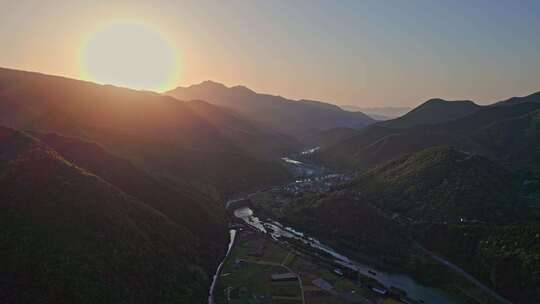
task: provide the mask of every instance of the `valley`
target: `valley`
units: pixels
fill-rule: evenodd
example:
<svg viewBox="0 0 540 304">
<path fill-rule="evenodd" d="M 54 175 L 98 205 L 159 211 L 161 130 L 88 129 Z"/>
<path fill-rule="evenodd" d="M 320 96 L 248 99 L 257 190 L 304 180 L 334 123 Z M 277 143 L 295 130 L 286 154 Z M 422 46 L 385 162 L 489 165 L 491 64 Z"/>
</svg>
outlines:
<svg viewBox="0 0 540 304">
<path fill-rule="evenodd" d="M 183 101 L 155 93 L 118 88 L 23 71 L 0 69 L 0 125 L 0 159 L 0 202 L 6 211 L 2 216 L 0 245 L 5 263 L 0 267 L 11 283 L 4 286 L 7 302 L 17 302 L 25 289 L 31 302 L 36 298 L 56 299 L 61 290 L 69 301 L 148 302 L 154 299 L 181 303 L 207 298 L 211 304 L 234 303 L 525 303 L 540 296 L 540 253 L 539 152 L 540 141 L 538 93 L 489 106 L 478 106 L 468 101 L 430 100 L 397 119 L 354 127 L 355 116 L 320 103 L 290 100 L 248 92 L 246 98 L 261 98 L 256 103 L 280 108 L 274 119 L 292 119 L 303 126 L 299 129 L 276 128 L 259 118 L 203 101 Z M 328 115 L 330 127 L 312 128 L 311 114 Z M 76 273 L 78 284 L 65 280 L 70 272 Z M 226 95 L 240 89 L 220 87 Z M 298 115 L 283 116 L 292 106 Z M 17 245 L 16 239 L 25 239 L 24 245 Z M 137 284 L 137 294 L 128 290 Z M 60 278 L 53 286 L 46 282 Z M 172 274 L 162 271 L 172 266 Z M 339 117 L 348 117 L 344 125 Z M 104 264 L 99 257 L 108 256 Z"/>
<path fill-rule="evenodd" d="M 394 1 L 140 0 L 83 1 L 3 0 L 0 13 L 0 304 L 540 304 L 540 38 L 540 1 Z"/>
<path fill-rule="evenodd" d="M 209 303 L 383 303 L 392 303 L 398 301 L 404 303 L 463 303 L 471 301 L 478 303 L 509 303 L 490 289 L 456 266 L 419 246 L 415 248 L 426 264 L 440 263 L 440 267 L 435 267 L 432 275 L 450 277 L 454 283 L 436 287 L 424 285 L 401 271 L 408 271 L 387 264 L 383 259 L 354 252 L 350 257 L 343 254 L 347 250 L 329 239 L 320 242 L 315 229 L 306 234 L 294 226 L 294 222 L 280 223 L 275 218 L 287 220 L 286 211 L 289 205 L 296 203 L 297 198 L 307 194 L 318 195 L 334 191 L 352 181 L 353 175 L 330 173 L 320 168 L 314 175 L 313 165 L 308 165 L 288 158 L 283 161 L 296 165 L 295 172 L 302 172 L 293 183 L 259 191 L 227 203 L 228 212 L 231 219 L 231 234 L 235 236 L 230 254 L 224 261 L 224 266 L 216 275 L 216 283 L 211 292 L 216 295 Z M 284 290 L 275 286 L 283 286 L 293 290 L 298 283 L 303 287 L 299 294 L 298 290 L 286 297 L 280 293 Z M 291 273 L 290 283 L 281 283 L 272 279 L 276 274 Z M 253 285 L 249 282 L 256 282 L 265 286 Z M 340 251 L 333 249 L 342 247 Z"/>
</svg>

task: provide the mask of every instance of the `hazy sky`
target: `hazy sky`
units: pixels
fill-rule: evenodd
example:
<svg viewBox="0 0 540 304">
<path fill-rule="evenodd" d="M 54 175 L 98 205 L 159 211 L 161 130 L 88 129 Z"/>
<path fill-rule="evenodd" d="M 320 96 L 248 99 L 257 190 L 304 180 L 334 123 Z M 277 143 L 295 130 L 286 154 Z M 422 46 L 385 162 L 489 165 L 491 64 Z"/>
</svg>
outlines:
<svg viewBox="0 0 540 304">
<path fill-rule="evenodd" d="M 319 99 L 340 104 L 354 104 L 362 106 L 415 105 L 428 98 L 473 99 L 483 104 L 515 95 L 524 95 L 540 90 L 540 1 L 455 0 L 427 1 L 347 1 L 343 0 L 331 1 L 203 1 L 155 1 L 0 0 L 0 66 L 29 70 L 78 78 L 87 78 L 80 69 L 79 55 L 88 38 L 99 26 L 120 20 L 135 20 L 156 29 L 173 45 L 181 64 L 177 85 L 187 85 L 209 79 L 230 85 L 243 84 L 255 90 L 295 98 Z"/>
</svg>

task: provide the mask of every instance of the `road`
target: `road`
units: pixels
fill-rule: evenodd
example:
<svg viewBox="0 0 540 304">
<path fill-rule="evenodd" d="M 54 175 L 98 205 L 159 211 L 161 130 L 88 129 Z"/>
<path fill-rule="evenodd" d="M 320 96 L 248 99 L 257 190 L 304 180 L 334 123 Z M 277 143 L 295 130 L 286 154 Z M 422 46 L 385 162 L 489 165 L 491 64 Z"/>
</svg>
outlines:
<svg viewBox="0 0 540 304">
<path fill-rule="evenodd" d="M 499 295 L 487 286 L 462 269 L 458 266 L 428 250 L 419 244 L 415 244 L 423 251 L 430 256 L 430 257 L 461 275 L 470 282 L 488 294 L 502 303 L 508 304 L 512 304 L 512 303 Z"/>
<path fill-rule="evenodd" d="M 447 260 L 424 248 L 424 247 L 417 243 L 416 245 L 424 252 L 431 257 L 446 267 L 454 271 L 459 274 L 468 281 L 472 284 L 476 286 L 488 295 L 497 300 L 501 303 L 508 304 L 512 303 L 499 295 L 494 291 L 479 281 L 471 275 L 459 267 L 453 264 Z M 304 296 L 303 286 L 301 277 L 284 264 L 288 257 L 286 257 L 281 264 L 277 263 L 261 261 L 245 261 L 247 262 L 256 263 L 264 265 L 280 266 L 283 267 L 298 277 L 300 283 L 302 298 L 303 303 L 305 303 Z"/>
</svg>

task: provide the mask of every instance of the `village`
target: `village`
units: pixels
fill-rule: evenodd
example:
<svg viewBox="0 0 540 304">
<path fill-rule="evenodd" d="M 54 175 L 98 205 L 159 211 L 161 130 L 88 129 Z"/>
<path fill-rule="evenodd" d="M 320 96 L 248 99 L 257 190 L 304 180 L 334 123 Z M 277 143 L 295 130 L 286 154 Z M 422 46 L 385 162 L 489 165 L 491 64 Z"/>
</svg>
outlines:
<svg viewBox="0 0 540 304">
<path fill-rule="evenodd" d="M 248 225 L 237 222 L 233 225 L 237 232 L 234 247 L 219 276 L 215 297 L 216 304 L 225 304 L 257 303 L 300 304 L 346 304 L 350 303 L 371 304 L 419 303 L 406 298 L 406 293 L 396 288 L 387 288 L 372 278 L 336 263 L 331 259 L 317 254 L 313 254 L 300 245 L 290 241 L 278 241 L 266 234 L 261 233 Z"/>
<path fill-rule="evenodd" d="M 288 184 L 282 187 L 273 188 L 270 192 L 276 194 L 285 193 L 297 197 L 302 195 L 306 193 L 325 193 L 333 190 L 336 185 L 347 182 L 351 179 L 349 175 L 341 174 L 329 174 L 326 175 L 297 180 L 293 183 Z"/>
<path fill-rule="evenodd" d="M 307 235 L 286 225 L 290 204 L 332 195 L 347 195 L 353 199 L 358 199 L 357 194 L 343 192 L 342 187 L 354 179 L 354 174 L 333 173 L 324 169 L 316 170 L 313 166 L 287 158 L 286 163 L 299 172 L 295 181 L 283 185 L 266 188 L 227 202 L 226 207 L 229 213 L 230 223 L 229 227 L 236 236 L 231 243 L 231 251 L 223 261 L 223 266 L 216 275 L 216 284 L 213 295 L 215 304 L 270 303 L 293 304 L 298 303 L 307 304 L 382 304 L 403 303 L 407 304 L 438 303 L 443 298 L 446 304 L 454 302 L 445 298 L 439 291 L 422 285 L 407 276 L 398 274 L 392 279 L 388 278 L 394 276 L 383 269 L 376 270 L 372 260 L 366 263 L 351 260 L 321 242 L 312 235 Z M 468 285 L 455 284 L 449 287 L 449 292 L 459 298 L 474 299 L 484 299 L 485 295 Z M 455 280 L 463 280 L 455 276 Z"/>
</svg>

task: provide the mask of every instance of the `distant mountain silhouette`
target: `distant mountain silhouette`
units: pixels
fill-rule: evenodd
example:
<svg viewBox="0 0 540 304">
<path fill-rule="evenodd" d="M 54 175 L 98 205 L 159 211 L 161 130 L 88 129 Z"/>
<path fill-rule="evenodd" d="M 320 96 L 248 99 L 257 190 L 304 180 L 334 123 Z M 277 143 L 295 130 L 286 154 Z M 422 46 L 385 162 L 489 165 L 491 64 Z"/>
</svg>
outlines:
<svg viewBox="0 0 540 304">
<path fill-rule="evenodd" d="M 523 97 L 513 97 L 506 100 L 495 103 L 494 105 L 500 106 L 501 105 L 514 105 L 518 103 L 531 102 L 540 102 L 540 91 Z"/>
<path fill-rule="evenodd" d="M 181 100 L 204 100 L 217 105 L 228 107 L 253 119 L 285 134 L 294 136 L 300 140 L 315 131 L 327 130 L 336 127 L 345 127 L 360 128 L 375 121 L 363 113 L 345 111 L 337 106 L 319 101 L 305 100 L 292 100 L 277 96 L 257 93 L 243 86 L 226 87 L 222 84 L 210 81 L 206 81 L 199 84 L 186 87 L 179 87 L 166 93 Z"/>
<path fill-rule="evenodd" d="M 428 126 L 433 130 L 463 134 L 471 134 L 471 132 L 487 127 L 492 124 L 501 121 L 521 116 L 535 111 L 540 107 L 539 103 L 529 102 L 522 103 L 518 103 L 507 107 L 490 106 L 484 107 L 481 110 L 466 116 L 460 119 L 436 125 Z"/>
<path fill-rule="evenodd" d="M 441 99 L 431 99 L 402 116 L 398 118 L 381 123 L 381 125 L 393 128 L 406 128 L 423 124 L 435 124 L 455 120 L 475 112 L 479 110 L 482 107 L 471 101 L 448 101 Z"/>
<path fill-rule="evenodd" d="M 322 150 L 320 157 L 321 160 L 328 165 L 340 168 L 352 168 L 366 170 L 396 158 L 405 154 L 419 151 L 433 146 L 448 145 L 477 152 L 480 148 L 468 142 L 465 137 L 457 135 L 422 129 L 410 129 L 405 130 L 393 129 L 377 126 L 367 128 L 361 133 L 333 146 L 328 147 Z"/>
<path fill-rule="evenodd" d="M 412 109 L 408 107 L 364 107 L 353 105 L 340 105 L 341 108 L 348 111 L 357 112 L 362 112 L 376 120 L 387 120 L 396 118 L 404 115 Z"/>
<path fill-rule="evenodd" d="M 100 144 L 115 154 L 121 156 L 158 177 L 166 179 L 179 187 L 194 187 L 217 196 L 226 195 L 236 191 L 286 179 L 289 175 L 283 166 L 269 161 L 270 157 L 276 159 L 294 147 L 296 141 L 261 127 L 253 127 L 254 123 L 242 120 L 239 116 L 209 104 L 181 102 L 174 98 L 154 93 L 100 85 L 71 79 L 6 69 L 0 69 L 0 124 L 17 129 L 59 133 L 63 135 L 77 136 Z"/>
<path fill-rule="evenodd" d="M 292 176 L 277 159 L 309 145 L 313 152 L 296 154 L 304 160 L 351 173 L 352 181 L 332 185 L 327 192 L 308 191 L 280 201 L 280 219 L 317 236 L 351 257 L 367 258 L 423 280 L 437 281 L 432 287 L 451 286 L 452 277 L 432 261 L 424 247 L 451 261 L 516 303 L 539 299 L 539 270 L 540 135 L 540 92 L 524 97 L 515 97 L 486 107 L 471 102 L 431 99 L 396 119 L 376 122 L 362 112 L 350 112 L 328 103 L 309 100 L 293 100 L 255 92 L 244 86 L 229 87 L 210 81 L 168 92 L 171 96 L 40 74 L 0 68 L 0 208 L 0 303 L 198 303 L 206 299 L 211 275 L 226 249 L 227 219 L 222 202 L 243 193 L 292 180 Z M 254 201 L 254 207 L 272 212 Z"/>
<path fill-rule="evenodd" d="M 372 125 L 360 131 L 355 135 L 333 145 L 322 148 L 315 157 L 327 165 L 342 168 L 355 168 L 368 169 L 408 153 L 412 153 L 432 146 L 443 145 L 448 145 L 470 152 L 477 153 L 519 166 L 523 166 L 535 159 L 537 151 L 534 147 L 538 141 L 536 137 L 539 133 L 536 114 L 540 107 L 540 103 L 530 102 L 522 102 L 506 106 L 486 106 L 480 107 L 468 102 L 454 104 L 443 101 L 437 100 L 422 105 L 400 118 Z M 427 124 L 426 113 L 438 113 L 443 117 L 441 109 L 446 109 L 450 103 L 450 108 L 459 109 L 453 113 L 461 118 L 437 123 Z M 468 110 L 469 114 L 463 115 Z"/>
</svg>

